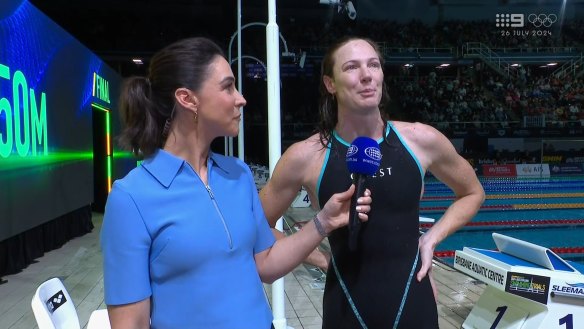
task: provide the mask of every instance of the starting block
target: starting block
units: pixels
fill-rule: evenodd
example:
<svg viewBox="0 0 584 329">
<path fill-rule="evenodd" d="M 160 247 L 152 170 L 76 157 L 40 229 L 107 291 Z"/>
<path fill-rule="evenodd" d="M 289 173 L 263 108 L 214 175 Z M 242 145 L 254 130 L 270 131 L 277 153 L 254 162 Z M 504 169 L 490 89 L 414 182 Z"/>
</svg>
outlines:
<svg viewBox="0 0 584 329">
<path fill-rule="evenodd" d="M 486 283 L 487 287 L 463 323 L 462 329 L 569 329 L 584 328 L 584 265 L 564 260 L 550 249 L 501 234 L 492 233 L 498 251 L 466 247 L 455 252 L 454 268 L 474 278 Z"/>
</svg>

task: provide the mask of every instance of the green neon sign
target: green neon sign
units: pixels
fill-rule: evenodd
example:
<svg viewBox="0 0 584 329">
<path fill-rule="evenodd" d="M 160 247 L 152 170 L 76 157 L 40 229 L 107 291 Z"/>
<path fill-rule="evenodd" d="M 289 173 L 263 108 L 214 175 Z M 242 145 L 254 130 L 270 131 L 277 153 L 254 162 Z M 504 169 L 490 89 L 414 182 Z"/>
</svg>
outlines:
<svg viewBox="0 0 584 329">
<path fill-rule="evenodd" d="M 40 98 L 40 103 L 37 103 L 37 99 L 35 90 L 29 87 L 25 76 L 22 71 L 16 70 L 11 79 L 10 69 L 7 65 L 0 64 L 0 84 L 3 80 L 12 81 L 12 104 L 9 99 L 0 94 L 0 115 L 4 114 L 5 118 L 5 125 L 4 134 L 0 133 L 0 158 L 8 158 L 13 154 L 13 150 L 16 149 L 16 153 L 21 157 L 41 155 L 48 156 L 48 143 L 46 109 L 46 94 L 41 91 Z"/>
<path fill-rule="evenodd" d="M 109 84 L 109 82 L 105 79 L 94 72 L 93 81 L 93 91 L 92 95 L 105 102 L 108 104 L 110 103 Z"/>
</svg>

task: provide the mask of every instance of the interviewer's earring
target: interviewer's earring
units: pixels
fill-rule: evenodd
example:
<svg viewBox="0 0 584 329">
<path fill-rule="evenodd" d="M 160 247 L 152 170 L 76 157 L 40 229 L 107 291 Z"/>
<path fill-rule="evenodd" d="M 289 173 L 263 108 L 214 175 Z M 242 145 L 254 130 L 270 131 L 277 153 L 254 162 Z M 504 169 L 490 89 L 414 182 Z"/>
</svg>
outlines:
<svg viewBox="0 0 584 329">
<path fill-rule="evenodd" d="M 195 110 L 194 115 L 194 120 L 196 124 L 198 121 L 198 112 L 199 111 Z"/>
</svg>

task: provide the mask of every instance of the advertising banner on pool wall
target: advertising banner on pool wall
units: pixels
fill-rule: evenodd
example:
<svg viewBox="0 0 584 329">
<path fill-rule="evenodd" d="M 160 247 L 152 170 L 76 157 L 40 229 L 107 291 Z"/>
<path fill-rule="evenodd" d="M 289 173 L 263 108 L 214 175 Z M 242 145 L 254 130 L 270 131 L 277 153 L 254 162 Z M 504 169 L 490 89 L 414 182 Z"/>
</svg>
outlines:
<svg viewBox="0 0 584 329">
<path fill-rule="evenodd" d="M 482 175 L 486 177 L 550 177 L 550 168 L 549 164 L 514 164 L 494 165 L 488 164 L 490 165 L 482 165 Z M 559 164 L 556 170 L 558 175 L 560 171 L 572 171 L 575 173 L 582 170 L 582 168 L 578 169 L 579 165 L 572 165 L 563 169 L 562 170 Z"/>
<path fill-rule="evenodd" d="M 517 177 L 550 177 L 550 172 L 548 164 L 516 164 Z"/>
<path fill-rule="evenodd" d="M 495 165 L 495 164 L 482 165 L 482 172 L 483 176 L 490 177 L 517 177 L 516 165 L 512 164 L 506 165 Z"/>
<path fill-rule="evenodd" d="M 550 166 L 550 174 L 553 175 L 580 175 L 584 174 L 584 164 L 579 164 L 575 163 L 577 164 L 555 164 Z"/>
</svg>

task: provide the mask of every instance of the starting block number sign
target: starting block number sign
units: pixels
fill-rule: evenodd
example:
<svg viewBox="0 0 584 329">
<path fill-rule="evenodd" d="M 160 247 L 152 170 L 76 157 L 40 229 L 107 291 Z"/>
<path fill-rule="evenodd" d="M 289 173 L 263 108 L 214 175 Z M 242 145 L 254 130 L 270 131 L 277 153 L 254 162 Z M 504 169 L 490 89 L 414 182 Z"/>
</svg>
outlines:
<svg viewBox="0 0 584 329">
<path fill-rule="evenodd" d="M 576 322 L 581 323 L 584 322 L 583 316 L 578 314 L 578 309 L 567 310 L 567 312 L 561 312 L 561 310 L 546 309 L 545 306 L 518 300 L 518 298 L 505 293 L 495 288 L 488 286 L 484 291 L 479 300 L 461 327 L 467 329 L 533 329 L 537 328 L 554 329 L 575 329 L 584 328 L 579 324 L 577 327 Z"/>
<path fill-rule="evenodd" d="M 302 188 L 293 202 L 291 206 L 291 207 L 296 208 L 305 208 L 310 207 L 311 203 L 307 192 L 304 188 Z"/>
<path fill-rule="evenodd" d="M 569 314 L 559 319 L 559 325 L 561 326 L 566 325 L 564 326 L 568 329 L 572 329 L 574 328 L 573 321 L 573 314 Z"/>
<path fill-rule="evenodd" d="M 500 293 L 500 291 L 488 286 L 484 291 L 480 299 L 480 303 L 477 303 L 463 324 L 463 329 L 520 329 L 524 324 L 530 312 L 519 306 L 510 300 L 505 295 Z"/>
</svg>

